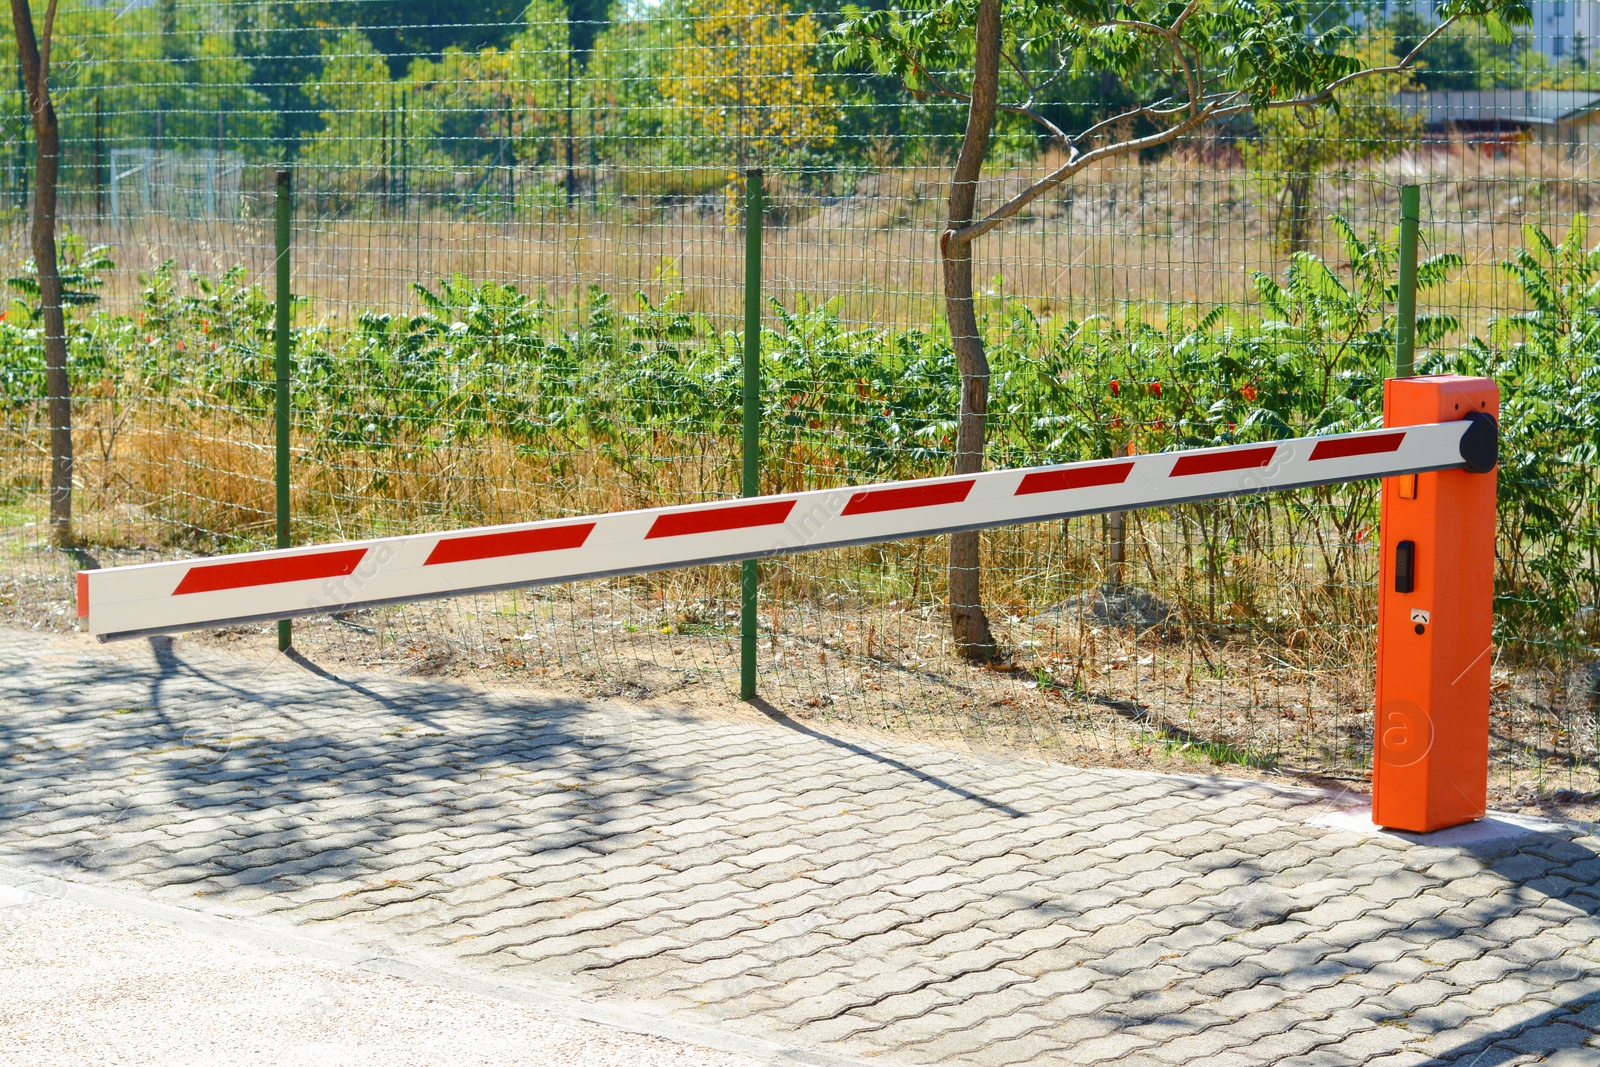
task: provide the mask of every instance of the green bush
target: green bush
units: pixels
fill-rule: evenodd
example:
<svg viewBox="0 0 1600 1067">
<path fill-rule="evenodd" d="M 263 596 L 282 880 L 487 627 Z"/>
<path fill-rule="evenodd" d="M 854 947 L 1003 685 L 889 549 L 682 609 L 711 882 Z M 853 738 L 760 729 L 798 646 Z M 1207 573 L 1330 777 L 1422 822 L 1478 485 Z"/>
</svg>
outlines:
<svg viewBox="0 0 1600 1067">
<path fill-rule="evenodd" d="M 1426 370 L 1451 370 L 1490 377 L 1500 385 L 1502 442 L 1498 486 L 1499 557 L 1497 623 L 1504 638 L 1514 638 L 1530 652 L 1564 655 L 1595 645 L 1593 612 L 1600 599 L 1600 509 L 1595 476 L 1600 473 L 1600 248 L 1586 249 L 1587 220 L 1578 215 L 1559 245 L 1537 226 L 1525 227 L 1525 247 L 1502 267 L 1516 279 L 1528 310 L 1492 320 L 1487 338 L 1472 338 L 1456 355 L 1435 360 Z"/>
</svg>

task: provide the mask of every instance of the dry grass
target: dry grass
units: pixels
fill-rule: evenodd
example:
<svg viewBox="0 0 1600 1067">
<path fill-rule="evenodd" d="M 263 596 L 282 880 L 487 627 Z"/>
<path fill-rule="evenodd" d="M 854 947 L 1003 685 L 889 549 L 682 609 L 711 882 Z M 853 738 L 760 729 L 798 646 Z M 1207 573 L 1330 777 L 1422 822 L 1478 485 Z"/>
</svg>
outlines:
<svg viewBox="0 0 1600 1067">
<path fill-rule="evenodd" d="M 593 284 L 622 297 L 639 288 L 657 295 L 681 288 L 689 305 L 733 325 L 741 309 L 743 235 L 728 224 L 721 193 L 645 207 L 529 208 L 514 220 L 480 221 L 437 210 L 407 216 L 301 217 L 295 236 L 295 288 L 321 315 L 346 318 L 359 310 L 408 310 L 416 307 L 411 285 L 455 274 L 506 281 L 567 301 Z M 1146 163 L 1124 158 L 1092 169 L 1037 203 L 1010 226 L 978 244 L 977 276 L 988 287 L 1046 309 L 1086 315 L 1125 300 L 1233 305 L 1250 299 L 1249 270 L 1280 270 L 1285 258 L 1269 239 L 1274 206 L 1248 174 L 1217 153 L 1194 149 Z M 1587 159 L 1568 158 L 1557 147 L 1528 145 L 1498 158 L 1456 143 L 1406 153 L 1367 173 L 1322 176 L 1317 189 L 1318 214 L 1343 213 L 1362 230 L 1396 225 L 1400 184 L 1423 184 L 1425 252 L 1462 251 L 1470 266 L 1435 302 L 1463 313 L 1470 329 L 1512 297 L 1495 265 L 1522 243 L 1521 226 L 1530 221 L 1561 232 L 1570 216 L 1592 206 Z M 921 325 L 935 313 L 940 284 L 934 243 L 944 208 L 944 171 L 925 167 L 891 169 L 862 177 L 849 197 L 823 197 L 779 181 L 764 253 L 768 293 L 841 297 L 847 320 L 876 325 Z M 141 272 L 171 258 L 181 270 L 213 275 L 239 263 L 266 280 L 272 256 L 270 219 L 191 221 L 153 217 L 116 227 L 81 218 L 72 224 L 91 241 L 112 244 L 123 267 L 106 295 L 111 308 L 133 308 Z M 985 203 L 996 204 L 1045 170 L 1049 160 L 996 175 L 984 184 Z M 1342 252 L 1328 228 L 1317 226 L 1312 249 L 1336 261 Z M 24 234 L 15 228 L 9 237 L 20 253 Z"/>
</svg>

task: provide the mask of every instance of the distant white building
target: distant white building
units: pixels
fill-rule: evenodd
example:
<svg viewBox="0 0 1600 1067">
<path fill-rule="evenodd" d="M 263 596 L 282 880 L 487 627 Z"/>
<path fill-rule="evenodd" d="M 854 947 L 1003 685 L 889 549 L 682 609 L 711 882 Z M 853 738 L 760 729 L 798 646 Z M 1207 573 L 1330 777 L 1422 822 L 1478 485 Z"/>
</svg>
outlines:
<svg viewBox="0 0 1600 1067">
<path fill-rule="evenodd" d="M 1532 0 L 1533 24 L 1528 28 L 1535 50 L 1554 63 L 1567 63 L 1576 57 L 1588 62 L 1594 57 L 1596 39 L 1600 34 L 1600 2 L 1591 0 Z"/>
<path fill-rule="evenodd" d="M 1507 146 L 1524 141 L 1566 146 L 1572 150 L 1593 151 L 1600 143 L 1600 92 L 1565 90 L 1452 90 L 1397 93 L 1395 103 L 1403 113 L 1421 119 L 1429 138 L 1459 138 L 1484 145 Z"/>
<path fill-rule="evenodd" d="M 1600 0 L 1531 0 L 1532 24 L 1518 31 L 1528 35 L 1535 51 L 1554 63 L 1561 64 L 1570 63 L 1576 56 L 1590 63 L 1600 54 L 1597 50 L 1597 40 L 1600 36 Z M 1385 18 L 1408 9 L 1425 20 L 1434 21 L 1436 16 L 1434 0 L 1385 0 L 1378 9 Z M 1352 21 L 1359 26 L 1365 19 L 1358 16 Z"/>
</svg>

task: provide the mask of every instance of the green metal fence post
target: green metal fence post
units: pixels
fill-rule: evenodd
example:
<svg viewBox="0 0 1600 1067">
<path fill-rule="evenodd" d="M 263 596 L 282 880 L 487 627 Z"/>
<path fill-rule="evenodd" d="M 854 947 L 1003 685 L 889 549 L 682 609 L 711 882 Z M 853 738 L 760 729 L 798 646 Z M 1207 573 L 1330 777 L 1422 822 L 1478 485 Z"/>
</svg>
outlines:
<svg viewBox="0 0 1600 1067">
<path fill-rule="evenodd" d="M 759 496 L 760 351 L 762 264 L 763 171 L 752 168 L 746 172 L 744 319 L 743 387 L 742 496 Z M 758 565 L 754 559 L 742 563 L 740 695 L 744 701 L 756 696 Z"/>
<path fill-rule="evenodd" d="M 1408 377 L 1414 375 L 1414 348 L 1415 344 L 1417 253 L 1420 206 L 1420 191 L 1418 186 L 1409 185 L 1401 187 L 1401 227 L 1400 232 L 1397 322 L 1396 377 Z"/>
<path fill-rule="evenodd" d="M 292 210 L 290 170 L 278 170 L 276 187 L 275 394 L 275 447 L 276 535 L 277 547 L 285 548 L 290 546 L 290 327 L 291 323 L 290 264 L 290 245 Z M 278 645 L 280 651 L 287 651 L 291 644 L 291 620 L 278 621 Z"/>
<path fill-rule="evenodd" d="M 103 219 L 105 214 L 105 197 L 107 177 L 103 121 L 102 98 L 97 94 L 94 101 L 93 151 L 94 160 L 93 181 L 95 192 L 96 216 Z"/>
<path fill-rule="evenodd" d="M 411 199 L 411 171 L 406 169 L 406 163 L 410 157 L 406 156 L 405 137 L 405 119 L 406 101 L 411 92 L 407 90 L 400 90 L 400 117 L 397 136 L 400 140 L 400 218 L 406 218 L 406 207 Z"/>
</svg>

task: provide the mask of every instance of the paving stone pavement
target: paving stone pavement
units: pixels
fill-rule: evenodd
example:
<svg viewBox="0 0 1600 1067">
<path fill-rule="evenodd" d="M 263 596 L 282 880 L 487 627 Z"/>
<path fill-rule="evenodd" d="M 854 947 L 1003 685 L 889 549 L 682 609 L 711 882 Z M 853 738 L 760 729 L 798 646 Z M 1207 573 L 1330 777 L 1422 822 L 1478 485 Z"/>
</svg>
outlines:
<svg viewBox="0 0 1600 1067">
<path fill-rule="evenodd" d="M 1600 838 L 1576 826 L 1472 845 L 1444 845 L 1307 824 L 1337 805 L 1328 795 L 1238 782 L 1066 767 L 895 741 L 853 740 L 793 722 L 652 710 L 245 658 L 170 639 L 102 648 L 86 640 L 0 629 L 0 851 L 8 859 L 201 909 L 350 938 L 534 987 L 665 1011 L 692 1022 L 820 1050 L 902 1064 L 1341 1065 L 1600 1065 Z"/>
</svg>

